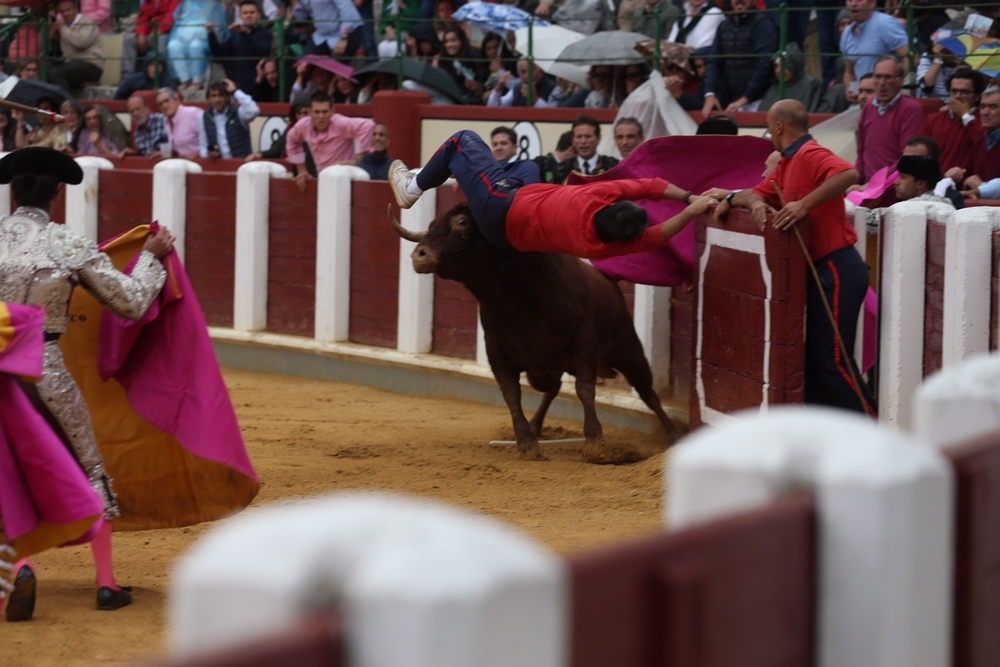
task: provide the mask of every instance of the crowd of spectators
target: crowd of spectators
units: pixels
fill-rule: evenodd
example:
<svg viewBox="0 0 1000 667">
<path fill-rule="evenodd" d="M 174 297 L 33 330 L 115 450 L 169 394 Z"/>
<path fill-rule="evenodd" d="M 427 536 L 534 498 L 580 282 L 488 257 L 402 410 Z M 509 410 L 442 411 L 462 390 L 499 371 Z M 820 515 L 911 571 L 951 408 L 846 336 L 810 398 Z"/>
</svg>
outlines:
<svg viewBox="0 0 1000 667">
<path fill-rule="evenodd" d="M 953 20 L 945 10 L 918 3 L 913 28 L 913 53 L 901 10 L 878 9 L 876 0 L 799 0 L 790 3 L 788 43 L 782 51 L 775 0 L 618 0 L 615 16 L 592 21 L 594 29 L 628 31 L 663 40 L 659 62 L 651 56 L 642 64 L 595 64 L 586 75 L 573 81 L 545 71 L 537 62 L 528 67 L 526 46 L 517 44 L 513 32 L 490 32 L 452 18 L 463 0 L 386 1 L 377 21 L 372 0 L 141 0 L 135 17 L 111 17 L 111 0 L 59 0 L 48 9 L 34 10 L 46 23 L 27 21 L 0 43 L 10 74 L 27 62 L 38 70 L 39 58 L 48 58 L 47 79 L 74 94 L 103 77 L 105 67 L 112 67 L 101 50 L 101 35 L 115 28 L 124 31 L 119 100 L 135 92 L 169 85 L 184 94 L 206 89 L 211 80 L 226 77 L 259 103 L 289 99 L 302 90 L 301 73 L 290 65 L 304 56 L 326 57 L 348 70 L 323 89 L 338 103 L 365 102 L 375 90 L 396 84 L 375 72 L 354 73 L 380 59 L 401 54 L 440 69 L 456 85 L 445 91 L 417 76 L 406 87 L 426 89 L 441 103 L 511 106 L 614 108 L 656 68 L 666 77 L 665 86 L 685 109 L 705 111 L 765 110 L 782 95 L 802 101 L 808 111 L 839 112 L 858 101 L 860 78 L 871 72 L 880 54 L 912 55 L 915 68 L 910 93 L 947 99 L 944 82 L 961 64 L 961 54 L 951 54 L 933 40 L 934 32 Z M 606 15 L 610 4 L 591 0 L 507 0 L 519 9 L 576 28 L 588 23 L 576 19 L 587 13 Z M 814 14 L 822 57 L 822 76 L 806 73 L 805 31 Z M 41 29 L 49 30 L 49 53 L 42 53 Z M 665 55 L 683 48 L 684 64 Z M 214 77 L 210 62 L 220 65 Z"/>
<path fill-rule="evenodd" d="M 358 164 L 380 178 L 388 163 L 389 132 L 387 126 L 336 115 L 333 104 L 369 104 L 377 91 L 397 87 L 395 69 L 371 67 L 376 61 L 401 55 L 422 63 L 423 70 L 407 71 L 404 87 L 430 92 L 436 102 L 465 105 L 617 108 L 658 70 L 664 89 L 684 110 L 704 112 L 765 111 L 782 98 L 797 99 L 811 112 L 840 112 L 854 105 L 860 108 L 857 168 L 865 182 L 879 169 L 894 167 L 907 150 L 926 150 L 940 165 L 941 177 L 967 198 L 993 193 L 989 183 L 1000 175 L 992 153 L 1000 140 L 1000 112 L 988 106 L 1000 97 L 988 76 L 972 71 L 961 53 L 948 51 L 945 31 L 961 30 L 969 12 L 917 5 L 911 38 L 899 8 L 880 8 L 875 0 L 817 0 L 811 14 L 809 1 L 790 2 L 788 41 L 782 49 L 778 14 L 770 0 L 619 0 L 615 16 L 591 21 L 594 30 L 623 30 L 655 38 L 636 45 L 637 57 L 623 65 L 591 63 L 583 77 L 557 76 L 529 58 L 513 32 L 484 30 L 453 18 L 462 0 L 387 1 L 377 22 L 371 0 L 142 0 L 136 17 L 114 25 L 109 0 L 56 0 L 45 23 L 25 22 L 4 41 L 10 75 L 36 80 L 46 70 L 48 81 L 75 95 L 105 74 L 101 35 L 116 28 L 125 30 L 118 99 L 127 100 L 135 131 L 129 136 L 114 129 L 116 119 L 77 105 L 63 105 L 65 120 L 59 123 L 0 112 L 0 130 L 5 150 L 35 143 L 86 154 L 129 154 L 219 158 L 285 157 L 296 166 L 298 183 L 332 163 Z M 597 155 L 601 124 L 582 114 L 553 152 L 536 160 L 546 182 L 563 182 L 571 172 L 598 173 L 613 166 L 614 158 Z M 274 102 L 291 97 L 289 130 L 264 153 L 251 153 L 248 125 L 259 112 L 258 102 Z M 607 5 L 586 0 L 515 0 L 508 5 L 577 28 L 585 12 L 606 13 Z M 615 124 L 615 144 L 625 157 L 644 140 L 642 123 L 627 117 Z M 815 17 L 822 57 L 822 75 L 807 72 L 804 44 L 809 16 Z M 514 130 L 501 125 L 493 135 L 494 151 L 517 150 Z M 914 98 L 941 98 L 945 109 L 928 117 Z M 205 112 L 182 102 L 198 90 L 206 90 L 209 106 Z M 48 30 L 50 53 L 41 53 L 42 29 Z M 141 91 L 155 91 L 156 112 Z M 42 99 L 39 104 L 54 109 L 60 99 Z M 437 69 L 436 77 L 412 73 Z M 931 141 L 907 147 L 915 137 Z"/>
</svg>

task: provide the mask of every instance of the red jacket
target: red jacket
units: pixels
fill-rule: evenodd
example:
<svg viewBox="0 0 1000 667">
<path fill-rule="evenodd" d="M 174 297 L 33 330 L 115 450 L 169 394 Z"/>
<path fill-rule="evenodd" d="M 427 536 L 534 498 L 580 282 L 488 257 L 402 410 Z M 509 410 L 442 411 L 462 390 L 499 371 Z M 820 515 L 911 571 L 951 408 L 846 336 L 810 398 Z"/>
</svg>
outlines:
<svg viewBox="0 0 1000 667">
<path fill-rule="evenodd" d="M 158 29 L 160 34 L 167 34 L 172 30 L 174 19 L 174 13 L 181 0 L 145 0 L 140 7 L 136 22 L 135 34 L 147 36 L 151 34 L 153 21 L 158 22 Z"/>
<path fill-rule="evenodd" d="M 597 235 L 594 225 L 594 215 L 603 208 L 620 201 L 660 200 L 669 183 L 662 178 L 607 181 L 582 185 L 533 184 L 521 187 L 515 194 L 506 218 L 506 235 L 510 244 L 519 251 L 564 253 L 590 259 L 603 259 L 621 255 L 651 251 L 667 243 L 659 226 L 648 228 L 644 235 L 631 242 L 604 243 Z"/>
</svg>

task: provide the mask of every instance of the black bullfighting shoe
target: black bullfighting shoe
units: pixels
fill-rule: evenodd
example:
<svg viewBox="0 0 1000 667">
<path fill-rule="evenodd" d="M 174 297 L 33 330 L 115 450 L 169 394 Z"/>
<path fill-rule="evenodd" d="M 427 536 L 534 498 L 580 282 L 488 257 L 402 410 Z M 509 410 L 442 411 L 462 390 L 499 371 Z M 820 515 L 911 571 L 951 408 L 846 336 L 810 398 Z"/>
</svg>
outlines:
<svg viewBox="0 0 1000 667">
<path fill-rule="evenodd" d="M 25 564 L 19 569 L 14 581 L 14 587 L 7 599 L 5 610 L 5 617 L 8 622 L 28 621 L 32 618 L 35 605 L 37 581 L 33 570 Z"/>
<path fill-rule="evenodd" d="M 117 590 L 107 587 L 102 587 L 98 589 L 96 599 L 98 610 L 116 610 L 131 604 L 132 600 L 131 591 L 131 587 L 124 586 Z"/>
<path fill-rule="evenodd" d="M 409 170 L 402 160 L 394 160 L 390 165 L 389 170 L 388 179 L 398 205 L 403 209 L 410 209 L 420 196 L 411 194 L 407 190 L 407 185 L 416 177 Z"/>
</svg>

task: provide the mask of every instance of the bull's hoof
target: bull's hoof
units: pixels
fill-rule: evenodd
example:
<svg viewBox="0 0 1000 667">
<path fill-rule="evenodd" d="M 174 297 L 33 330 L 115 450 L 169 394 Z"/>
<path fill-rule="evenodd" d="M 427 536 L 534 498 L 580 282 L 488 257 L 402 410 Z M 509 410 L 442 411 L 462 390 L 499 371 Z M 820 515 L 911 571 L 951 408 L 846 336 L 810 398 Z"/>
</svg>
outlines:
<svg viewBox="0 0 1000 667">
<path fill-rule="evenodd" d="M 530 449 L 519 453 L 520 460 L 535 461 L 547 461 L 549 460 L 537 447 L 534 449 Z"/>
<path fill-rule="evenodd" d="M 585 462 L 602 465 L 618 465 L 638 462 L 646 457 L 636 450 L 619 445 L 610 445 L 605 441 L 592 441 L 586 443 L 581 451 Z"/>
</svg>

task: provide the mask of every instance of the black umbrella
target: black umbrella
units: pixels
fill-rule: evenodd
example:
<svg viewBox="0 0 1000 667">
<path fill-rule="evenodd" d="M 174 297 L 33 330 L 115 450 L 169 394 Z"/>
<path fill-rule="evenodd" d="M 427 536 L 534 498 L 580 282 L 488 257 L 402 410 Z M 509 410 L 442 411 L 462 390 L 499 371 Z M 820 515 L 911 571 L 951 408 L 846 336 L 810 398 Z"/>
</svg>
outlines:
<svg viewBox="0 0 1000 667">
<path fill-rule="evenodd" d="M 80 103 L 62 87 L 35 79 L 20 79 L 11 90 L 6 99 L 10 101 L 34 107 L 38 107 L 41 100 L 48 99 L 54 103 L 54 111 L 58 112 L 63 102 L 68 100 L 80 110 Z"/>
<path fill-rule="evenodd" d="M 443 70 L 431 65 L 426 62 L 407 57 L 402 57 L 402 71 L 404 78 L 409 79 L 428 86 L 450 97 L 458 103 L 462 102 L 464 96 L 454 79 Z M 368 74 L 383 73 L 397 75 L 399 70 L 399 64 L 396 58 L 379 61 L 355 72 L 356 77 Z"/>
</svg>

